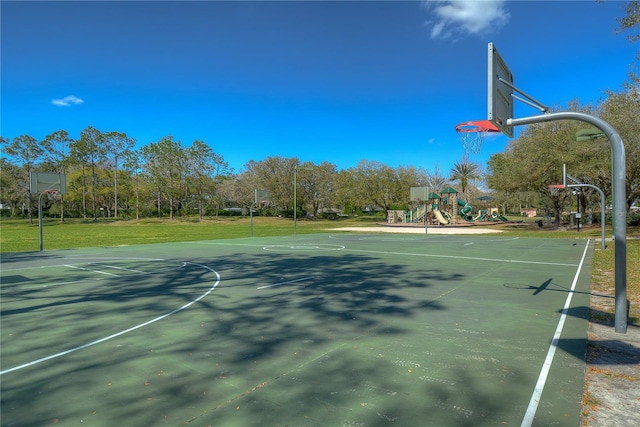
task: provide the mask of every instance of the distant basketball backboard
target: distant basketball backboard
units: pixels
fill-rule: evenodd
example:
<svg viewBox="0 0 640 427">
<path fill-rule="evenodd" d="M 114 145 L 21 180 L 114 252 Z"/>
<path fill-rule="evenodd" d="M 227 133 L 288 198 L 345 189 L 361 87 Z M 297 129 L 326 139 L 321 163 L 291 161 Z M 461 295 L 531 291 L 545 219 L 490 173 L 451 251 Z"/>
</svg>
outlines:
<svg viewBox="0 0 640 427">
<path fill-rule="evenodd" d="M 488 120 L 492 122 L 500 131 L 509 137 L 513 137 L 513 126 L 507 126 L 507 120 L 514 118 L 513 75 L 499 54 L 493 43 L 488 43 Z"/>
<path fill-rule="evenodd" d="M 56 191 L 62 195 L 66 194 L 66 175 L 57 173 L 33 172 L 30 175 L 30 192 L 33 194 L 37 194 L 49 191 Z"/>
<path fill-rule="evenodd" d="M 420 202 L 427 201 L 429 198 L 429 188 L 427 187 L 411 187 L 410 190 L 410 201 Z"/>
<path fill-rule="evenodd" d="M 254 203 L 257 204 L 264 203 L 270 201 L 270 193 L 268 190 L 256 189 L 255 190 L 254 199 Z"/>
</svg>

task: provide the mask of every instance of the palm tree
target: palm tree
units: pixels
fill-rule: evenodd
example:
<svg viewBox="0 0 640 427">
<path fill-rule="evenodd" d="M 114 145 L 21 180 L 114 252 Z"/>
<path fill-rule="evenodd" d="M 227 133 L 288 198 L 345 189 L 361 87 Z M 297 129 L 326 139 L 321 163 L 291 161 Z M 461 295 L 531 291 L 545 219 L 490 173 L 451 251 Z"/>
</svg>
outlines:
<svg viewBox="0 0 640 427">
<path fill-rule="evenodd" d="M 479 164 L 471 162 L 466 158 L 464 158 L 460 161 L 455 163 L 453 168 L 450 170 L 451 175 L 450 179 L 453 181 L 459 181 L 463 196 L 463 199 L 468 202 L 466 199 L 466 190 L 470 181 L 481 178 L 480 169 Z"/>
</svg>

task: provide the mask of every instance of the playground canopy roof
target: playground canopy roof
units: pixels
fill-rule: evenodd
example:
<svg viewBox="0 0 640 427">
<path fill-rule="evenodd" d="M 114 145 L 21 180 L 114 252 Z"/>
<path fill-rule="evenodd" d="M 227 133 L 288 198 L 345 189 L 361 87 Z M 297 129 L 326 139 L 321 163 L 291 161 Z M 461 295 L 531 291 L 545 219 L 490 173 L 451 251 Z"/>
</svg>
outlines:
<svg viewBox="0 0 640 427">
<path fill-rule="evenodd" d="M 445 188 L 447 189 L 442 190 L 441 194 L 457 194 L 458 192 L 458 191 L 451 187 Z"/>
</svg>

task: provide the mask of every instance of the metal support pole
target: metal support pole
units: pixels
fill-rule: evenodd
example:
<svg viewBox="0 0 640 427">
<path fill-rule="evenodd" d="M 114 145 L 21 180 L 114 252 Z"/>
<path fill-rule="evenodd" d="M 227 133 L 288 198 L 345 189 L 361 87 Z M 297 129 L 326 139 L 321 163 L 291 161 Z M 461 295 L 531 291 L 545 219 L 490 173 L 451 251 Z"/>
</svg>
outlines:
<svg viewBox="0 0 640 427">
<path fill-rule="evenodd" d="M 43 224 L 42 203 L 42 198 L 45 193 L 43 192 L 39 194 L 38 203 L 38 209 L 39 231 L 39 250 L 43 252 Z"/>
<path fill-rule="evenodd" d="M 253 237 L 254 237 L 253 218 L 253 209 L 255 202 L 250 205 L 250 236 Z"/>
<path fill-rule="evenodd" d="M 425 212 L 424 216 L 425 220 L 425 235 L 429 234 L 428 233 L 428 222 L 429 218 L 428 213 L 428 205 L 430 201 L 430 187 L 427 187 L 427 197 L 425 201 Z"/>
<path fill-rule="evenodd" d="M 543 115 L 507 120 L 507 126 L 515 126 L 559 120 L 579 120 L 590 124 L 601 130 L 608 139 L 612 147 L 613 179 L 613 215 L 615 223 L 614 231 L 615 247 L 615 332 L 626 334 L 628 313 L 627 308 L 626 254 L 626 159 L 624 145 L 621 138 L 614 128 L 602 119 L 584 113 L 574 112 L 557 112 Z"/>
<path fill-rule="evenodd" d="M 577 197 L 577 213 L 576 217 L 577 223 L 577 231 L 580 232 L 581 219 L 580 204 L 580 197 L 581 193 L 579 189 L 576 195 Z"/>
<path fill-rule="evenodd" d="M 294 167 L 294 180 L 293 184 L 294 200 L 294 207 L 293 205 L 294 213 L 293 211 L 294 219 L 294 235 L 298 234 L 297 233 L 297 175 L 298 167 L 296 164 Z"/>
</svg>

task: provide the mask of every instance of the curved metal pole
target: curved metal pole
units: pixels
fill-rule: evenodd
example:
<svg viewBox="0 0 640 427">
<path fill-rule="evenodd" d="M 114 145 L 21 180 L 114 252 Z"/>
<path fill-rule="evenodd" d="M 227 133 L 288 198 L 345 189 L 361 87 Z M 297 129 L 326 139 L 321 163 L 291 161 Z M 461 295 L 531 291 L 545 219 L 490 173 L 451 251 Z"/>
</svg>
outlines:
<svg viewBox="0 0 640 427">
<path fill-rule="evenodd" d="M 602 119 L 584 113 L 574 112 L 558 112 L 543 115 L 507 120 L 507 126 L 515 126 L 559 120 L 579 120 L 590 124 L 601 130 L 609 140 L 612 149 L 613 179 L 613 215 L 615 223 L 614 231 L 615 247 L 615 333 L 627 333 L 627 295 L 626 272 L 626 160 L 624 145 L 621 138 L 614 128 Z"/>
<path fill-rule="evenodd" d="M 590 184 L 581 183 L 579 184 L 571 184 L 566 186 L 570 188 L 579 187 L 587 187 L 595 189 L 599 192 L 601 200 L 601 242 L 602 240 L 601 249 L 604 250 L 605 248 L 605 211 L 606 199 L 604 193 L 601 189 L 594 185 Z"/>
<path fill-rule="evenodd" d="M 253 237 L 254 237 L 253 220 L 253 209 L 255 202 L 250 205 L 250 236 Z"/>
<path fill-rule="evenodd" d="M 293 192 L 294 194 L 294 207 L 293 205 L 294 210 L 293 215 L 294 213 L 294 235 L 297 235 L 297 179 L 298 165 L 295 165 L 294 168 Z"/>
</svg>

